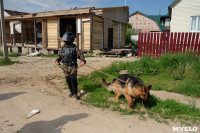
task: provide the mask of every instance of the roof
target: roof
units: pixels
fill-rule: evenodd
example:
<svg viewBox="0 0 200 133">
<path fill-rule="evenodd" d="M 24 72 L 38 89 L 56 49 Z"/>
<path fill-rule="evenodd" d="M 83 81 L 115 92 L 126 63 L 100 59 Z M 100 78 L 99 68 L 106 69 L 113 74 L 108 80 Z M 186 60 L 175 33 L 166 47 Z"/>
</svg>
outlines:
<svg viewBox="0 0 200 133">
<path fill-rule="evenodd" d="M 147 15 L 139 11 L 137 11 L 133 13 L 130 15 L 130 17 L 138 13 L 156 22 L 162 31 L 166 30 L 164 29 L 166 28 L 162 25 L 158 23 L 161 23 L 159 22 L 161 17 L 167 17 L 167 15 Z"/>
<path fill-rule="evenodd" d="M 175 1 L 171 4 L 170 5 L 169 7 L 172 8 L 175 6 L 177 5 L 175 4 L 177 4 L 182 0 L 173 0 Z"/>
<path fill-rule="evenodd" d="M 5 10 L 7 9 L 3 10 L 8 13 L 8 14 L 12 16 L 21 15 L 29 14 L 30 13 L 16 11 L 10 10 Z"/>
<path fill-rule="evenodd" d="M 182 0 L 174 0 L 174 2 L 172 2 L 168 8 L 168 11 L 171 18 L 172 7 L 173 8 Z"/>
<path fill-rule="evenodd" d="M 76 8 L 78 9 L 67 10 L 53 11 L 43 12 L 33 13 L 31 14 L 17 15 L 5 17 L 5 19 L 20 19 L 29 18 L 33 18 L 48 17 L 52 17 L 66 15 L 71 15 L 84 14 L 88 14 L 90 13 L 90 9 L 92 8 Z"/>
</svg>

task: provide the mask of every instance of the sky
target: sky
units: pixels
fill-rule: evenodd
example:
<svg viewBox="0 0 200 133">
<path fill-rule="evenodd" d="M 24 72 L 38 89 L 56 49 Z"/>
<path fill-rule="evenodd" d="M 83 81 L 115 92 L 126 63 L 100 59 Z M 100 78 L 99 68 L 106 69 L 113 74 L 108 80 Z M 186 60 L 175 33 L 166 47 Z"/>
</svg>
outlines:
<svg viewBox="0 0 200 133">
<path fill-rule="evenodd" d="M 79 7 L 77 8 L 92 7 L 101 8 L 110 7 L 125 6 L 125 0 L 3 0 L 4 2 L 4 9 L 13 10 L 18 11 L 31 13 L 40 12 L 50 11 L 63 10 L 69 10 L 70 8 Z M 175 0 L 126 0 L 126 5 L 129 6 L 129 14 L 131 14 L 135 12 L 135 11 L 139 11 L 145 14 L 150 15 L 158 15 L 160 9 L 160 15 L 164 15 L 168 13 L 168 6 Z"/>
</svg>

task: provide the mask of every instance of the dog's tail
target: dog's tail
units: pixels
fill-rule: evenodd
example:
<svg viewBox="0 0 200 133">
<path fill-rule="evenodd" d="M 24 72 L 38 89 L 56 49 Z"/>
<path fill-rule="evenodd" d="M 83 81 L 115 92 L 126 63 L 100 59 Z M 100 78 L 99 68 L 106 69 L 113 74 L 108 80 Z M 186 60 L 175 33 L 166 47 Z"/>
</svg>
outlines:
<svg viewBox="0 0 200 133">
<path fill-rule="evenodd" d="M 103 87 L 110 91 L 112 91 L 111 83 L 107 83 L 105 79 L 104 80 L 103 78 L 101 83 Z"/>
</svg>

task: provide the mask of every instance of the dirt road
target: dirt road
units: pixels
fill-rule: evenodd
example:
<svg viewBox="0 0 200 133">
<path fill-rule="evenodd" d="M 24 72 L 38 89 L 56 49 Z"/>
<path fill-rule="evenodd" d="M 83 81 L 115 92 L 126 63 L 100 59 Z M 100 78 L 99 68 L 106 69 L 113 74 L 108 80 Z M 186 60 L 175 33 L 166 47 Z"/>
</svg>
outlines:
<svg viewBox="0 0 200 133">
<path fill-rule="evenodd" d="M 55 58 L 27 57 L 19 57 L 15 60 L 20 60 L 20 63 L 9 66 L 0 67 L 0 133 L 133 133 L 131 132 L 140 133 L 172 133 L 172 126 L 180 126 L 180 124 L 171 123 L 172 125 L 161 124 L 149 119 L 146 121 L 142 120 L 141 121 L 137 115 L 127 116 L 121 115 L 117 112 L 113 112 L 109 110 L 104 110 L 89 106 L 83 105 L 81 101 L 78 101 L 73 98 L 69 98 L 66 91 L 61 92 L 60 88 L 64 87 L 63 72 L 54 64 Z M 91 58 L 87 58 L 87 64 L 99 69 L 107 66 L 114 61 L 119 60 L 123 61 L 128 60 L 135 60 L 135 58 L 127 59 L 101 58 L 103 59 Z M 26 120 L 26 115 L 34 109 L 38 109 L 42 112 Z M 79 70 L 79 75 L 89 74 L 92 70 L 82 66 Z"/>
</svg>

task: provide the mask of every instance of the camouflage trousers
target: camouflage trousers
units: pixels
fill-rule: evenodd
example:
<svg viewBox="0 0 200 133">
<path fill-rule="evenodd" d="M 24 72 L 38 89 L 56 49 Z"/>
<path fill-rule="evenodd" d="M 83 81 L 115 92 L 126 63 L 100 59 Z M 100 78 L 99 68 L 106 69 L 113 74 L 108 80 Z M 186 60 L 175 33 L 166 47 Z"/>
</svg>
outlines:
<svg viewBox="0 0 200 133">
<path fill-rule="evenodd" d="M 76 65 L 73 66 L 63 65 L 63 69 L 65 76 L 72 76 L 72 75 L 76 77 L 77 75 L 77 70 L 78 66 Z"/>
</svg>

